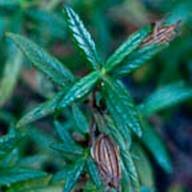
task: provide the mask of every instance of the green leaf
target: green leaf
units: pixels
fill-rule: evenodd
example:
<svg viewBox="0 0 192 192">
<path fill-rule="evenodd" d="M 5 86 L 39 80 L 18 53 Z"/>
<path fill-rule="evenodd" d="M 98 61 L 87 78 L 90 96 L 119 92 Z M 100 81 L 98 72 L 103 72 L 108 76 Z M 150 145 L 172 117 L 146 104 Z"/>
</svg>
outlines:
<svg viewBox="0 0 192 192">
<path fill-rule="evenodd" d="M 74 78 L 70 71 L 59 61 L 55 58 L 49 55 L 44 49 L 40 47 L 36 44 L 30 40 L 22 36 L 15 34 L 11 33 L 7 33 L 7 36 L 14 41 L 15 44 L 22 50 L 29 60 L 33 63 L 35 67 L 45 74 L 50 78 L 57 83 L 61 85 L 65 85 L 64 84 L 74 80 Z"/>
<path fill-rule="evenodd" d="M 70 172 L 65 182 L 64 188 L 64 192 L 71 192 L 71 191 L 76 183 L 82 172 L 84 168 L 85 163 L 85 159 L 81 159 L 79 160 L 75 163 L 75 164 L 73 168 Z"/>
<path fill-rule="evenodd" d="M 17 168 L 11 168 L 13 169 L 9 169 L 1 170 L 0 177 L 0 185 L 9 185 L 17 182 L 29 180 L 30 179 L 43 177 L 47 175 L 46 173 L 41 171 L 29 169 Z"/>
<path fill-rule="evenodd" d="M 143 135 L 142 140 L 144 144 L 151 153 L 157 162 L 166 172 L 170 173 L 172 170 L 172 166 L 170 158 L 166 148 L 164 144 L 164 143 L 159 136 L 151 126 L 145 122 L 145 126 L 143 126 Z"/>
<path fill-rule="evenodd" d="M 55 112 L 57 108 L 59 102 L 64 95 L 65 93 L 65 91 L 61 91 L 52 98 L 48 101 L 42 104 L 41 104 L 37 107 L 31 111 L 29 112 L 21 118 L 17 124 L 17 127 L 20 127 L 25 126 L 25 125 L 35 121 L 41 118 L 51 114 Z"/>
<path fill-rule="evenodd" d="M 63 123 L 63 124 L 58 121 L 56 121 L 54 122 L 54 126 L 55 128 L 57 133 L 62 140 L 64 142 L 69 144 L 73 144 L 75 143 L 68 130 L 68 127 L 65 126 L 68 126 L 67 122 Z"/>
<path fill-rule="evenodd" d="M 70 167 L 65 167 L 65 168 L 60 171 L 57 172 L 57 174 L 56 172 L 52 178 L 51 182 L 54 183 L 61 182 L 59 181 L 66 180 L 67 176 L 68 177 L 70 169 L 68 168 Z"/>
<path fill-rule="evenodd" d="M 94 86 L 100 77 L 100 73 L 96 71 L 94 72 L 93 72 L 84 77 L 74 84 L 71 88 L 63 98 L 59 104 L 59 108 L 64 108 L 70 104 L 78 99 L 80 99 L 90 92 L 91 90 Z"/>
<path fill-rule="evenodd" d="M 135 164 L 129 151 L 127 150 L 125 151 L 121 151 L 121 155 L 122 161 L 127 172 L 130 178 L 131 184 L 134 192 L 140 192 L 140 184 L 138 174 L 136 169 Z"/>
<path fill-rule="evenodd" d="M 76 104 L 73 104 L 72 107 L 72 112 L 74 119 L 75 124 L 78 129 L 81 133 L 88 133 L 89 125 L 85 115 L 83 113 L 80 109 Z"/>
<path fill-rule="evenodd" d="M 101 64 L 100 62 L 101 62 L 97 52 L 95 44 L 91 37 L 91 36 L 87 30 L 84 26 L 83 22 L 80 20 L 79 16 L 75 13 L 73 9 L 69 7 L 65 7 L 65 12 L 67 16 L 67 20 L 68 26 L 71 32 L 72 32 L 73 38 L 79 48 L 84 54 L 85 55 L 87 60 L 89 61 L 92 66 L 93 69 L 99 69 Z"/>
<path fill-rule="evenodd" d="M 137 170 L 140 179 L 141 185 L 147 187 L 151 189 L 154 189 L 154 178 L 152 166 L 150 162 L 146 153 L 145 152 L 141 147 L 141 146 L 135 143 L 133 143 L 131 151 L 133 155 L 134 153 L 135 158 L 134 160 Z"/>
<path fill-rule="evenodd" d="M 98 190 L 100 188 L 102 184 L 101 179 L 99 172 L 99 170 L 98 170 L 96 165 L 92 159 L 90 158 L 88 158 L 87 161 L 87 166 L 89 174 L 92 180 L 96 186 Z"/>
<path fill-rule="evenodd" d="M 124 86 L 120 81 L 116 81 L 112 79 L 106 78 L 104 84 L 103 88 L 105 93 L 105 98 L 107 105 L 108 108 L 111 114 L 113 119 L 117 122 L 115 123 L 120 123 L 125 130 L 127 126 L 128 127 L 130 128 L 140 137 L 142 134 L 140 115 L 137 110 L 132 100 L 132 99 L 127 90 Z"/>
<path fill-rule="evenodd" d="M 0 84 L 0 106 L 1 106 L 10 98 L 13 91 L 17 82 L 18 77 L 20 70 L 22 62 L 22 58 L 23 58 L 20 52 L 16 52 L 18 53 L 14 54 L 11 56 L 10 57 L 5 65 L 4 74 L 3 72 L 3 77 Z"/>
<path fill-rule="evenodd" d="M 112 70 L 113 68 L 119 64 L 132 52 L 139 46 L 144 39 L 151 31 L 151 30 L 150 26 L 147 26 L 134 33 L 116 50 L 114 54 L 112 54 L 107 61 L 105 66 L 104 67 L 104 68 L 107 72 Z"/>
<path fill-rule="evenodd" d="M 151 95 L 146 99 L 145 100 L 142 105 L 139 106 L 140 110 L 142 111 L 143 115 L 148 116 L 154 113 L 167 108 L 173 106 L 178 103 L 180 103 L 188 99 L 192 98 L 192 88 L 188 86 L 183 82 L 182 81 L 180 82 L 174 83 L 160 88 Z"/>
<path fill-rule="evenodd" d="M 51 147 L 52 148 L 58 151 L 63 153 L 64 154 L 69 155 L 67 154 L 71 155 L 69 154 L 74 155 L 82 155 L 83 150 L 82 149 L 80 146 L 76 145 L 74 145 L 70 144 L 70 145 L 67 143 L 63 143 L 61 144 L 52 144 Z"/>
<path fill-rule="evenodd" d="M 160 51 L 166 47 L 167 47 L 166 45 L 162 46 L 156 45 L 149 45 L 151 46 L 144 47 L 139 49 L 135 51 L 131 54 L 125 60 L 122 64 L 122 65 L 118 67 L 114 70 L 113 75 L 116 77 L 121 77 L 126 75 L 132 72 L 133 72 L 141 67 L 155 55 L 160 52 Z"/>
</svg>

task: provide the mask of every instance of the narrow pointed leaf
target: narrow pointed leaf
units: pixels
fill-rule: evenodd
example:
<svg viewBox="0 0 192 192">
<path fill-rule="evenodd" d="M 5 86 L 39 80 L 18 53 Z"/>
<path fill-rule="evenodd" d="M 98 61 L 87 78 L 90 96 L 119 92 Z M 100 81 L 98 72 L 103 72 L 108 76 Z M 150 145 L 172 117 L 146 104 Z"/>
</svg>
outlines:
<svg viewBox="0 0 192 192">
<path fill-rule="evenodd" d="M 100 188 L 102 184 L 101 179 L 99 172 L 99 170 L 98 170 L 96 165 L 94 161 L 90 158 L 88 159 L 87 160 L 87 165 L 88 171 L 90 176 L 97 188 L 98 189 Z"/>
<path fill-rule="evenodd" d="M 163 49 L 168 46 L 166 46 L 151 45 L 146 47 L 140 48 L 132 53 L 132 54 L 123 61 L 122 65 L 118 67 L 114 70 L 113 75 L 116 77 L 120 77 L 125 76 L 128 74 L 133 72 L 141 67 L 148 61 Z"/>
<path fill-rule="evenodd" d="M 75 143 L 68 130 L 68 129 L 67 125 L 68 126 L 67 122 L 63 123 L 63 124 L 58 121 L 56 121 L 54 122 L 54 126 L 56 130 L 56 131 L 61 139 L 62 139 L 62 141 L 67 143 L 69 144 L 73 144 Z"/>
<path fill-rule="evenodd" d="M 80 99 L 90 92 L 92 88 L 93 88 L 100 77 L 100 73 L 96 71 L 89 74 L 75 83 L 63 98 L 59 104 L 60 109 L 61 108 L 64 108 L 73 102 L 78 99 Z"/>
<path fill-rule="evenodd" d="M 74 78 L 70 71 L 65 67 L 64 66 L 62 63 L 52 56 L 49 55 L 44 49 L 40 47 L 36 44 L 30 40 L 22 36 L 16 34 L 8 33 L 7 32 L 7 36 L 14 41 L 14 42 L 24 53 L 27 57 L 33 64 L 35 67 L 45 74 L 55 82 L 61 85 L 63 85 L 73 80 L 74 80 Z"/>
<path fill-rule="evenodd" d="M 78 160 L 69 174 L 65 182 L 64 189 L 63 191 L 66 192 L 71 192 L 71 191 L 79 178 L 84 168 L 85 162 L 85 160 L 83 159 L 79 159 L 81 160 Z"/>
<path fill-rule="evenodd" d="M 143 126 L 143 135 L 142 140 L 144 144 L 151 153 L 157 162 L 163 169 L 169 173 L 172 171 L 172 166 L 170 158 L 166 148 L 164 144 L 164 143 L 159 136 L 151 126 L 145 122 L 145 126 Z"/>
<path fill-rule="evenodd" d="M 89 61 L 92 66 L 93 69 L 99 69 L 100 67 L 100 59 L 96 50 L 96 47 L 94 42 L 92 39 L 90 34 L 84 26 L 83 22 L 80 20 L 79 16 L 75 13 L 73 9 L 69 7 L 65 7 L 65 12 L 67 16 L 67 20 L 68 26 L 72 33 L 73 38 L 77 45 L 84 54 L 85 55 L 87 60 Z"/>
<path fill-rule="evenodd" d="M 141 136 L 142 134 L 140 115 L 137 110 L 134 104 L 132 99 L 127 90 L 124 86 L 120 81 L 116 81 L 108 78 L 109 79 L 105 79 L 104 86 L 103 86 L 105 94 L 107 106 L 112 116 L 112 117 L 116 122 L 121 123 L 122 127 L 126 128 L 127 127 L 128 127 L 134 131 L 138 136 Z"/>
<path fill-rule="evenodd" d="M 76 104 L 73 104 L 72 107 L 72 112 L 75 124 L 78 129 L 81 133 L 88 133 L 89 125 L 85 115 L 83 113 L 80 109 Z"/>
<path fill-rule="evenodd" d="M 32 110 L 22 117 L 17 124 L 17 127 L 21 127 L 25 125 L 35 121 L 46 116 L 51 114 L 54 113 L 58 106 L 58 104 L 62 97 L 64 96 L 65 92 L 66 91 L 61 91 L 48 101 L 42 104 L 41 104 L 37 107 Z"/>
<path fill-rule="evenodd" d="M 12 168 L 12 169 L 5 170 L 1 170 L 0 177 L 0 185 L 9 185 L 17 182 L 29 180 L 30 179 L 43 177 L 47 175 L 46 173 L 41 171 L 29 169 L 16 168 Z"/>
<path fill-rule="evenodd" d="M 130 178 L 131 184 L 134 192 L 140 192 L 140 184 L 138 174 L 136 169 L 135 164 L 129 151 L 127 149 L 126 151 L 122 151 L 121 158 L 122 156 L 123 163 L 126 170 Z"/>
<path fill-rule="evenodd" d="M 112 54 L 107 61 L 106 65 L 104 67 L 106 71 L 110 71 L 116 66 L 122 62 L 127 56 L 139 46 L 144 39 L 151 31 L 150 26 L 147 26 L 134 33 L 116 50 L 114 54 Z"/>
<path fill-rule="evenodd" d="M 176 82 L 178 83 L 174 83 L 161 88 L 160 88 L 147 98 L 141 106 L 140 104 L 140 108 L 142 112 L 145 116 L 150 115 L 154 113 L 169 107 L 173 106 L 178 103 L 180 103 L 187 100 L 188 99 L 192 98 L 192 88 L 188 86 L 183 82 Z"/>
</svg>

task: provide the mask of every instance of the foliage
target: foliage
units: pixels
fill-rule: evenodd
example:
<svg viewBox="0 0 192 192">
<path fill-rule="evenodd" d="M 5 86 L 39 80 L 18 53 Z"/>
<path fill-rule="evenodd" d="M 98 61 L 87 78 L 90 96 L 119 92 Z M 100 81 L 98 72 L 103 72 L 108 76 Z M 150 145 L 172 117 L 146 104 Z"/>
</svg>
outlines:
<svg viewBox="0 0 192 192">
<path fill-rule="evenodd" d="M 155 128 L 155 125 L 151 124 L 152 118 L 163 114 L 157 113 L 192 98 L 192 89 L 190 85 L 190 76 L 192 73 L 189 63 L 191 62 L 187 53 L 192 44 L 188 43 L 192 37 L 186 33 L 186 25 L 184 23 L 191 23 L 189 7 L 192 6 L 191 2 L 187 0 L 183 2 L 175 1 L 173 6 L 167 3 L 166 6 L 162 3 L 152 3 L 149 5 L 136 1 L 134 5 L 133 1 L 91 1 L 86 3 L 82 1 L 72 1 L 70 5 L 64 5 L 64 8 L 60 0 L 53 0 L 48 3 L 46 1 L 37 1 L 17 0 L 14 1 L 0 0 L 0 49 L 2 53 L 0 58 L 5 63 L 0 70 L 2 75 L 0 84 L 0 119 L 7 129 L 6 133 L 0 132 L 0 190 L 11 192 L 38 191 L 69 192 L 78 189 L 83 191 L 104 191 L 105 185 L 99 172 L 98 166 L 92 157 L 90 152 L 93 134 L 103 133 L 109 135 L 119 147 L 121 170 L 122 170 L 121 191 L 155 191 L 154 171 L 149 156 L 151 156 L 165 172 L 171 173 L 173 169 L 169 151 Z M 142 44 L 146 38 L 154 35 L 154 26 L 149 23 L 149 14 L 144 10 L 156 9 L 162 12 L 171 12 L 172 14 L 167 16 L 162 26 L 173 26 L 181 19 L 183 22 L 179 30 L 183 31 L 182 38 L 178 37 L 172 41 L 170 38 L 167 42 L 160 42 L 152 41 L 150 45 L 143 46 Z M 111 16 L 125 21 L 139 29 L 132 33 L 116 50 L 110 49 L 112 40 L 117 48 L 118 41 L 109 34 L 112 33 L 109 26 L 115 25 L 110 17 L 110 12 L 115 10 L 115 14 Z M 141 95 L 137 101 L 130 86 L 124 83 L 122 77 L 126 77 L 128 80 L 133 79 L 137 84 L 149 84 L 149 81 L 152 82 L 154 91 L 151 94 L 149 90 L 147 96 Z M 188 79 L 184 79 L 179 72 L 179 62 L 181 55 L 187 66 Z M 21 83 L 21 89 L 30 97 L 26 102 L 19 93 L 19 100 L 16 92 Z M 94 33 L 94 38 L 91 35 L 88 29 L 86 28 L 82 20 L 86 22 Z M 70 46 L 69 37 L 71 37 L 77 50 Z M 123 10 L 127 11 L 127 3 L 134 7 L 128 10 L 128 14 L 124 14 Z M 11 102 L 16 103 L 16 107 L 19 112 L 14 112 Z M 160 75 L 158 70 L 156 70 L 160 62 L 162 73 Z M 126 18 L 125 15 L 135 18 L 135 22 Z M 109 16 L 102 15 L 105 10 L 109 11 Z M 141 23 L 146 23 L 147 20 L 149 24 L 141 28 Z M 41 101 L 35 108 L 33 103 Z M 92 130 L 93 123 L 98 130 Z M 83 19 L 80 18 L 75 10 L 81 14 Z M 139 11 L 142 16 L 140 17 L 137 14 Z M 170 58 L 170 55 L 174 54 L 174 58 Z M 34 94 L 39 96 L 39 98 L 35 98 Z M 97 45 L 93 39 L 96 38 Z M 3 34 L 6 32 L 5 38 Z M 127 33 L 123 35 L 127 37 Z M 109 52 L 113 53 L 109 56 Z"/>
</svg>

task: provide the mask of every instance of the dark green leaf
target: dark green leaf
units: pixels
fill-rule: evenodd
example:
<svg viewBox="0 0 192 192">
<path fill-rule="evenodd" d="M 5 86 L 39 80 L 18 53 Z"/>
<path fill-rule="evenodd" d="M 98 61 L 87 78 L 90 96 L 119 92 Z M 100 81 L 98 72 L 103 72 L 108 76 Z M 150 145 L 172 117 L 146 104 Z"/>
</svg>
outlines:
<svg viewBox="0 0 192 192">
<path fill-rule="evenodd" d="M 94 183 L 98 189 L 100 188 L 102 184 L 101 179 L 99 172 L 99 170 L 98 170 L 96 165 L 92 159 L 90 158 L 88 159 L 87 160 L 87 166 L 89 174 Z"/>
<path fill-rule="evenodd" d="M 166 148 L 163 141 L 161 139 L 155 131 L 150 125 L 145 122 L 145 126 L 143 126 L 143 135 L 142 140 L 144 144 L 147 148 L 152 154 L 158 163 L 165 171 L 170 172 L 172 171 L 172 167 L 170 158 Z"/>
<path fill-rule="evenodd" d="M 19 121 L 17 124 L 17 127 L 21 127 L 32 122 L 48 115 L 52 113 L 54 113 L 57 108 L 59 102 L 65 93 L 65 92 L 61 91 L 48 101 L 40 105 L 28 113 L 21 119 Z"/>
<path fill-rule="evenodd" d="M 107 62 L 104 68 L 105 68 L 106 71 L 110 71 L 116 66 L 122 62 L 131 52 L 135 50 L 149 33 L 150 33 L 151 29 L 148 25 L 140 30 L 132 34 L 115 52 L 107 61 Z"/>
<path fill-rule="evenodd" d="M 73 145 L 71 144 L 69 145 L 68 143 L 64 143 L 62 144 L 52 144 L 51 147 L 52 148 L 67 155 L 69 154 L 70 156 L 70 154 L 73 155 L 81 155 L 83 151 L 81 147 L 77 145 Z"/>
<path fill-rule="evenodd" d="M 72 107 L 72 111 L 75 123 L 76 126 L 81 133 L 88 133 L 89 125 L 85 115 L 83 113 L 80 109 L 76 104 L 73 104 Z"/>
<path fill-rule="evenodd" d="M 43 177 L 47 175 L 46 173 L 41 171 L 29 169 L 16 168 L 12 168 L 12 169 L 1 170 L 0 177 L 0 185 L 9 185 L 17 182 L 29 180 L 30 179 Z"/>
<path fill-rule="evenodd" d="M 55 58 L 51 56 L 43 49 L 30 40 L 22 36 L 16 34 L 8 33 L 7 32 L 7 36 L 12 39 L 17 46 L 23 51 L 28 58 L 34 65 L 34 66 L 42 72 L 44 73 L 50 78 L 57 83 L 61 85 L 65 85 L 64 84 L 74 80 L 74 78 L 70 71 L 61 63 Z"/>
<path fill-rule="evenodd" d="M 85 55 L 87 59 L 91 64 L 93 69 L 99 69 L 101 64 L 100 62 L 100 58 L 99 58 L 97 53 L 95 44 L 91 37 L 91 36 L 87 30 L 77 14 L 76 14 L 72 8 L 68 7 L 66 7 L 65 10 L 67 17 L 68 26 L 70 29 L 72 33 L 74 39 L 78 47 L 82 50 Z"/>
<path fill-rule="evenodd" d="M 143 115 L 147 116 L 164 109 L 172 106 L 178 103 L 180 103 L 188 99 L 192 98 L 192 88 L 188 86 L 183 82 L 178 82 L 160 88 L 147 98 L 144 102 L 140 107 L 141 111 L 142 111 Z"/>
<path fill-rule="evenodd" d="M 52 183 L 57 183 L 59 181 L 66 180 L 66 179 L 68 176 L 70 172 L 70 169 L 67 167 L 65 167 L 65 168 L 60 171 L 59 171 L 54 175 L 52 179 Z"/>
<path fill-rule="evenodd" d="M 134 52 L 129 56 L 125 60 L 122 64 L 122 65 L 115 69 L 114 73 L 113 71 L 114 76 L 119 77 L 124 76 L 130 73 L 135 71 L 136 70 L 141 67 L 155 55 L 161 51 L 162 49 L 166 47 L 167 46 L 149 45 L 151 46 L 144 47 Z"/>
<path fill-rule="evenodd" d="M 140 184 L 138 174 L 136 169 L 135 164 L 129 151 L 127 150 L 125 151 L 121 151 L 121 157 L 125 168 L 130 178 L 131 184 L 134 192 L 140 192 Z"/>
<path fill-rule="evenodd" d="M 55 121 L 54 124 L 54 126 L 60 138 L 61 138 L 63 142 L 70 144 L 74 144 L 75 143 L 68 130 L 68 129 L 67 125 L 68 126 L 67 122 L 63 123 L 63 124 L 58 121 Z"/>
<path fill-rule="evenodd" d="M 120 81 L 116 81 L 108 78 L 109 79 L 105 79 L 104 86 L 103 86 L 105 94 L 107 106 L 112 116 L 112 118 L 117 122 L 115 123 L 120 123 L 124 129 L 127 127 L 131 128 L 138 136 L 141 136 L 142 134 L 140 115 L 137 110 L 134 104 L 133 103 L 132 99 L 127 90 L 124 86 Z"/>
<path fill-rule="evenodd" d="M 76 183 L 82 172 L 84 168 L 85 162 L 85 160 L 83 159 L 79 159 L 81 160 L 78 160 L 75 164 L 73 168 L 70 172 L 65 182 L 64 188 L 64 192 L 71 192 L 72 189 Z"/>
<path fill-rule="evenodd" d="M 75 83 L 63 98 L 59 104 L 59 108 L 64 108 L 73 102 L 78 99 L 80 99 L 90 92 L 91 90 L 94 86 L 100 77 L 100 73 L 96 71 L 89 74 Z"/>
</svg>

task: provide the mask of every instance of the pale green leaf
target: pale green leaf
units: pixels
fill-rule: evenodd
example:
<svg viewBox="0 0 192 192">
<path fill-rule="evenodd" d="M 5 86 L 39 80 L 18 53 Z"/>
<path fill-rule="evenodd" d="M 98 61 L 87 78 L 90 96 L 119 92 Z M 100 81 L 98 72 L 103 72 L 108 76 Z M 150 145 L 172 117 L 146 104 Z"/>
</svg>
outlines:
<svg viewBox="0 0 192 192">
<path fill-rule="evenodd" d="M 75 13 L 73 9 L 69 7 L 65 7 L 65 12 L 67 16 L 67 20 L 68 26 L 72 33 L 74 41 L 75 41 L 77 45 L 83 52 L 86 57 L 86 58 L 90 63 L 91 64 L 93 69 L 99 69 L 101 64 L 100 62 L 101 62 L 97 52 L 95 44 L 91 37 L 90 33 L 87 30 L 84 26 L 83 22 L 80 20 L 79 16 Z"/>
</svg>

